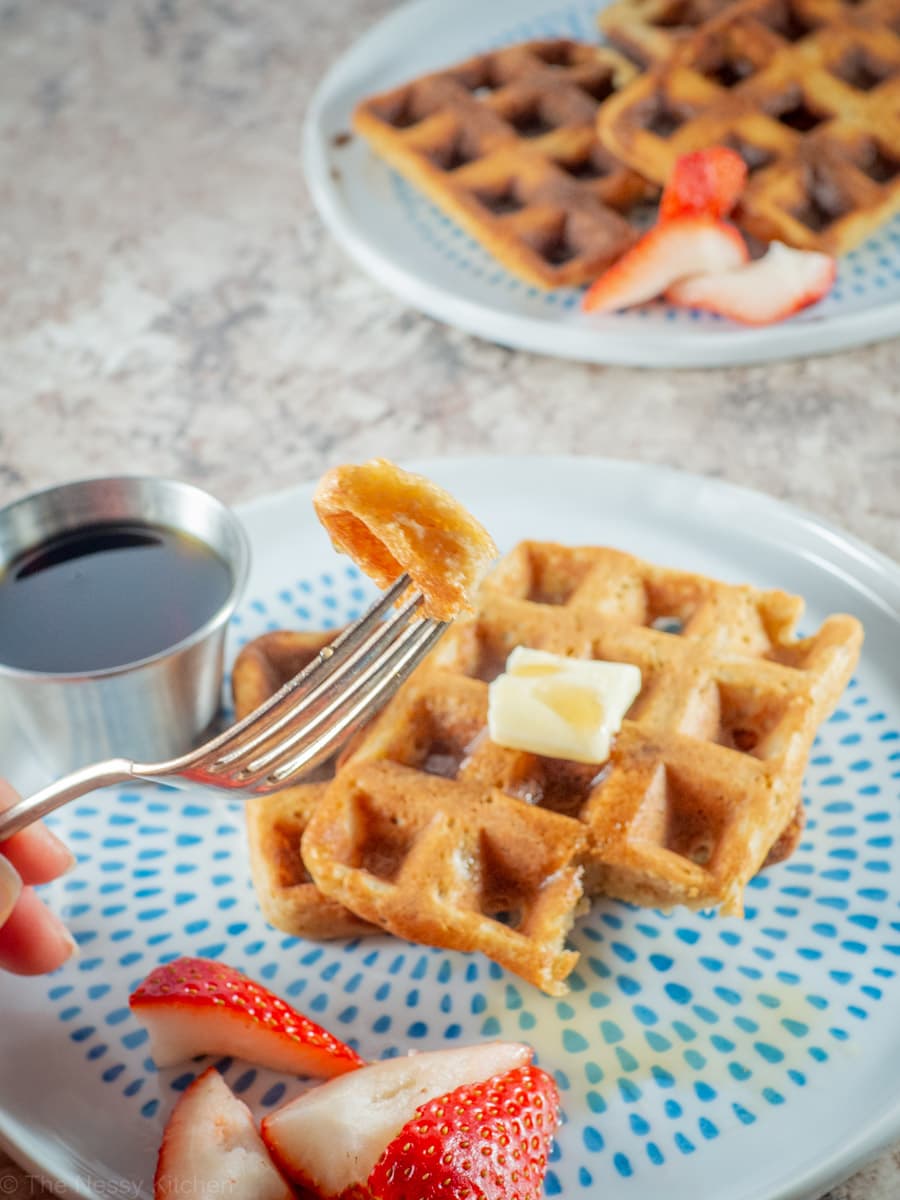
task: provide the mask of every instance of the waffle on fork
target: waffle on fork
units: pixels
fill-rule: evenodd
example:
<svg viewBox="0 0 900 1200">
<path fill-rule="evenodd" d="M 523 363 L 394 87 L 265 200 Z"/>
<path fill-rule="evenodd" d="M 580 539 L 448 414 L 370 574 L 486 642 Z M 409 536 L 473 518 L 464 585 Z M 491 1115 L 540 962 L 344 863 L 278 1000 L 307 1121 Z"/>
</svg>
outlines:
<svg viewBox="0 0 900 1200">
<path fill-rule="evenodd" d="M 900 0 L 737 0 L 686 37 L 670 37 L 670 51 L 607 102 L 598 115 L 598 135 L 608 150 L 651 181 L 665 183 L 679 155 L 716 143 L 733 146 L 746 160 L 751 176 L 734 218 L 747 232 L 765 242 L 776 239 L 797 247 L 841 255 L 860 243 L 900 207 Z"/>
<path fill-rule="evenodd" d="M 324 894 L 400 937 L 455 949 L 480 950 L 550 993 L 560 995 L 576 958 L 563 944 L 585 895 L 604 894 L 651 906 L 721 907 L 725 913 L 741 913 L 743 888 L 763 865 L 791 853 L 802 826 L 801 780 L 816 728 L 834 706 L 856 662 L 862 633 L 851 617 L 831 616 L 813 637 L 797 640 L 792 632 L 803 605 L 798 597 L 729 585 L 688 573 L 654 567 L 619 551 L 525 542 L 504 559 L 483 587 L 477 616 L 459 622 L 370 727 L 318 804 L 302 840 L 303 861 Z M 495 746 L 486 734 L 487 687 L 517 644 L 566 655 L 636 663 L 644 683 L 604 768 L 562 761 Z"/>
<path fill-rule="evenodd" d="M 636 73 L 632 64 L 611 49 L 558 39 L 519 44 L 478 56 L 362 101 L 354 113 L 354 127 L 383 158 L 454 219 L 515 275 L 543 288 L 575 285 L 592 280 L 629 247 L 637 233 L 628 213 L 655 194 L 655 189 L 605 151 L 596 138 L 596 117 L 610 96 Z"/>
</svg>

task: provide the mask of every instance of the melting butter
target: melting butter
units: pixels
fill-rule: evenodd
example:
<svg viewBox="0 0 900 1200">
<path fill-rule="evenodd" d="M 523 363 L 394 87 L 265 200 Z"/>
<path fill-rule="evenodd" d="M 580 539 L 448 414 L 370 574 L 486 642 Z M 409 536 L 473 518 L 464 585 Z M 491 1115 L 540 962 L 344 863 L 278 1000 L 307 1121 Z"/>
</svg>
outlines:
<svg viewBox="0 0 900 1200">
<path fill-rule="evenodd" d="M 621 721 L 641 689 L 641 671 L 634 665 L 569 658 L 521 646 L 515 648 L 507 660 L 505 671 L 489 687 L 488 726 L 490 737 L 496 744 L 545 756 L 589 763 L 604 763 L 609 757 L 612 739 L 621 727 Z"/>
<path fill-rule="evenodd" d="M 605 709 L 592 688 L 568 682 L 559 682 L 554 680 L 542 682 L 535 687 L 534 694 L 576 730 L 587 732 L 594 730 L 604 721 Z"/>
</svg>

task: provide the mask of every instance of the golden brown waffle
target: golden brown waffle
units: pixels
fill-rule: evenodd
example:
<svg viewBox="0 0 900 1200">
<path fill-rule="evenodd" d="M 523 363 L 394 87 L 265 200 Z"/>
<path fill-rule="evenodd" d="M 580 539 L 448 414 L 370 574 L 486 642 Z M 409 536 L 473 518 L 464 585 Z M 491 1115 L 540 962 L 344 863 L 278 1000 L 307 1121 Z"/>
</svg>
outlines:
<svg viewBox="0 0 900 1200">
<path fill-rule="evenodd" d="M 306 870 L 301 855 L 301 839 L 310 817 L 334 772 L 330 765 L 314 772 L 316 782 L 306 782 L 285 790 L 252 798 L 245 805 L 251 873 L 260 906 L 268 922 L 279 929 L 294 936 L 318 939 L 353 937 L 378 931 L 339 904 L 322 896 Z M 249 714 L 308 664 L 340 631 L 302 632 L 279 631 L 265 634 L 243 647 L 232 669 L 232 688 L 238 720 Z"/>
<path fill-rule="evenodd" d="M 425 477 L 405 470 L 384 459 L 374 459 L 360 465 L 342 465 L 331 469 L 321 478 L 313 498 L 316 513 L 338 551 L 349 555 L 356 565 L 382 588 L 389 588 L 405 573 L 424 598 L 422 614 L 447 622 L 464 610 L 472 611 L 478 586 L 497 556 L 497 547 L 486 531 L 456 499 Z"/>
<path fill-rule="evenodd" d="M 512 272 L 528 282 L 546 288 L 579 284 L 593 279 L 628 248 L 636 234 L 629 214 L 656 191 L 605 151 L 596 138 L 596 116 L 614 92 L 635 74 L 633 66 L 612 50 L 560 39 L 525 43 L 486 53 L 361 102 L 354 115 L 354 126 L 386 160 L 462 226 Z"/>
<path fill-rule="evenodd" d="M 236 718 L 240 721 L 262 704 L 311 662 L 321 650 L 338 636 L 340 630 L 325 631 L 275 631 L 264 634 L 245 645 L 237 656 L 232 671 L 231 682 Z"/>
<path fill-rule="evenodd" d="M 316 807 L 328 787 L 327 781 L 298 785 L 280 792 L 251 798 L 245 807 L 252 878 L 263 915 L 272 926 L 294 936 L 319 940 L 359 936 L 380 932 L 340 904 L 323 896 L 312 880 L 304 864 L 301 852 L 301 839 Z"/>
<path fill-rule="evenodd" d="M 668 177 L 678 156 L 711 144 L 729 144 L 745 158 L 751 175 L 736 215 L 737 223 L 764 242 L 777 239 L 798 247 L 842 254 L 860 243 L 900 207 L 900 0 L 739 0 L 675 46 L 669 56 L 610 99 L 598 114 L 598 134 L 608 150 L 648 178 L 662 184 Z"/>
<path fill-rule="evenodd" d="M 784 593 L 729 585 L 691 574 L 655 567 L 615 550 L 522 543 L 485 582 L 478 616 L 459 622 L 374 723 L 316 809 L 303 840 L 304 859 L 323 892 L 401 937 L 485 952 L 553 994 L 561 994 L 571 960 L 561 943 L 579 905 L 578 868 L 583 868 L 584 891 L 653 906 L 721 906 L 727 913 L 740 913 L 744 885 L 768 861 L 791 852 L 801 829 L 800 788 L 808 751 L 818 725 L 832 710 L 856 662 L 862 634 L 851 617 L 831 616 L 814 636 L 797 641 L 792 632 L 803 602 Z M 486 734 L 487 687 L 517 644 L 571 656 L 635 663 L 642 669 L 643 687 L 622 728 L 609 763 L 601 768 L 500 748 Z M 562 871 L 566 887 L 542 891 Z M 520 830 L 535 821 L 530 840 Z"/>
<path fill-rule="evenodd" d="M 700 25 L 732 4 L 735 0 L 616 0 L 597 15 L 599 28 L 612 44 L 644 67 L 652 65 L 668 57 L 676 45 L 695 31 Z"/>
<path fill-rule="evenodd" d="M 540 808 L 531 808 L 499 790 L 421 772 L 390 761 L 352 761 L 343 767 L 310 819 L 303 841 L 304 861 L 324 894 L 337 895 L 355 912 L 402 938 L 451 949 L 481 952 L 555 996 L 565 993 L 564 981 L 579 957 L 563 947 L 582 894 L 579 858 L 585 835 L 579 823 Z"/>
</svg>

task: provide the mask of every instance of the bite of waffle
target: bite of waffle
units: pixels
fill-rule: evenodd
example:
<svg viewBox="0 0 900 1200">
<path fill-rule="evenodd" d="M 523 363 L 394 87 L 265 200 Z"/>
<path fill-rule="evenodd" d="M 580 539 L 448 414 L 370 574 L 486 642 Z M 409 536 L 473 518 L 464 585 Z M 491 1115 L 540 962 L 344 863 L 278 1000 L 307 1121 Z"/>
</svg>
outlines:
<svg viewBox="0 0 900 1200">
<path fill-rule="evenodd" d="M 643 905 L 709 907 L 740 914 L 744 886 L 761 868 L 790 855 L 802 830 L 802 776 L 816 728 L 831 712 L 853 669 L 863 634 L 854 618 L 833 615 L 813 635 L 799 640 L 793 633 L 803 602 L 785 593 L 738 586 L 648 564 L 617 550 L 524 542 L 514 549 L 485 581 L 475 614 L 460 619 L 358 741 L 344 752 L 333 781 L 303 794 L 300 806 L 273 795 L 253 801 L 254 879 L 287 891 L 298 885 L 362 933 L 375 927 L 411 940 L 456 949 L 481 951 L 551 994 L 560 995 L 577 956 L 565 946 L 566 935 L 591 896 L 612 896 Z M 519 644 L 570 657 L 632 663 L 640 668 L 643 682 L 605 764 L 577 763 L 497 746 L 489 737 L 486 722 L 488 687 Z M 281 851 L 267 851 L 266 831 L 282 821 L 287 810 L 296 822 Z M 280 923 L 271 895 L 265 913 Z"/>
<path fill-rule="evenodd" d="M 374 459 L 362 464 L 345 464 L 331 469 L 321 479 L 312 500 L 316 513 L 338 552 L 348 554 L 360 569 L 384 589 L 405 575 L 421 596 L 423 614 L 445 622 L 473 606 L 472 598 L 498 551 L 487 531 L 454 497 L 423 476 L 402 469 L 385 459 Z"/>
</svg>

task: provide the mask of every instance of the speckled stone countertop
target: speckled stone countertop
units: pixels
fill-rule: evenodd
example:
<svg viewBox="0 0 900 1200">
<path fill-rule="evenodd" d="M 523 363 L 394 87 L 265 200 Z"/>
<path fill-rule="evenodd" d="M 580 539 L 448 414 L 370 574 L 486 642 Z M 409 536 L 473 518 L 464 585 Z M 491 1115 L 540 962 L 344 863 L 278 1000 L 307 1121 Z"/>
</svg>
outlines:
<svg viewBox="0 0 900 1200">
<path fill-rule="evenodd" d="M 835 521 L 900 559 L 900 341 L 811 361 L 727 370 L 654 373 L 562 363 L 481 343 L 411 312 L 358 271 L 331 242 L 314 213 L 298 165 L 298 133 L 305 105 L 324 68 L 360 31 L 391 7 L 387 0 L 183 0 L 42 0 L 1 0 L 0 13 L 0 502 L 71 477 L 125 470 L 173 475 L 199 483 L 232 503 L 312 477 L 332 462 L 382 453 L 396 458 L 461 453 L 596 453 L 678 466 L 760 488 Z M 900 1195 L 899 1147 L 831 1193 L 831 1200 L 887 1200 Z M 0 1195 L 45 1194 L 0 1154 Z"/>
</svg>

